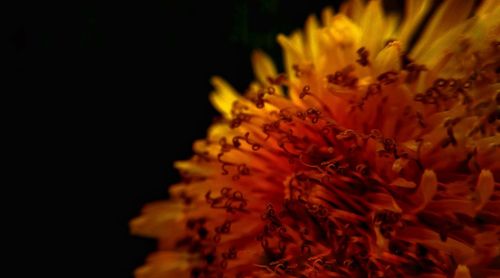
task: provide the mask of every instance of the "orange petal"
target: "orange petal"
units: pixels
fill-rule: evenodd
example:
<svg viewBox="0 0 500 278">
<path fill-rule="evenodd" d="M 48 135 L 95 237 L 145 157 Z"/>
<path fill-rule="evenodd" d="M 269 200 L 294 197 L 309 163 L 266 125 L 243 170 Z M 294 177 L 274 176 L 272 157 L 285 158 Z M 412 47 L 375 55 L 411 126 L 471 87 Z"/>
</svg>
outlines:
<svg viewBox="0 0 500 278">
<path fill-rule="evenodd" d="M 135 272 L 135 278 L 162 278 L 167 277 L 186 278 L 190 277 L 190 273 L 189 269 L 193 266 L 192 263 L 192 255 L 186 253 L 163 251 L 154 254 L 150 256 L 147 260 L 147 264 L 138 268 Z"/>
<path fill-rule="evenodd" d="M 475 193 L 477 198 L 476 209 L 477 211 L 481 210 L 484 205 L 488 202 L 494 190 L 494 180 L 491 171 L 487 170 L 482 170 L 479 177 Z"/>
<path fill-rule="evenodd" d="M 458 265 L 458 266 L 455 272 L 454 278 L 468 278 L 472 277 L 470 275 L 469 269 L 464 265 Z"/>
<path fill-rule="evenodd" d="M 433 170 L 425 170 L 422 176 L 421 181 L 416 194 L 416 198 L 419 198 L 419 202 L 418 207 L 414 210 L 419 211 L 425 208 L 432 199 L 437 191 L 437 178 Z"/>
</svg>

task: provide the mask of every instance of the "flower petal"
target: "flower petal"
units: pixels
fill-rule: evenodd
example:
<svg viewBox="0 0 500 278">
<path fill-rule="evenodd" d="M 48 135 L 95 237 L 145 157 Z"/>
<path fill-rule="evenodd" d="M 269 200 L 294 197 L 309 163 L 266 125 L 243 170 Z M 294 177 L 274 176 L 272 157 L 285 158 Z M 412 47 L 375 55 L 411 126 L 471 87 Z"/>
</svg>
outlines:
<svg viewBox="0 0 500 278">
<path fill-rule="evenodd" d="M 225 81 L 221 78 L 216 76 L 211 79 L 212 84 L 215 88 L 215 91 L 210 94 L 210 100 L 215 108 L 221 113 L 228 119 L 232 118 L 231 112 L 234 102 L 238 100 L 240 97 L 235 89 Z"/>
<path fill-rule="evenodd" d="M 262 51 L 257 50 L 252 53 L 252 64 L 255 76 L 260 83 L 264 85 L 270 85 L 269 78 L 275 79 L 278 75 L 276 68 L 271 58 L 267 54 Z M 274 86 L 276 92 L 280 95 L 282 95 L 282 91 L 278 86 Z"/>
<path fill-rule="evenodd" d="M 455 278 L 471 278 L 469 270 L 466 265 L 458 265 L 458 266 L 455 272 L 454 277 Z"/>
<path fill-rule="evenodd" d="M 162 252 L 158 252 L 150 256 L 147 260 L 147 264 L 139 268 L 135 272 L 135 278 L 163 278 L 167 277 L 186 278 L 190 277 L 190 270 L 193 266 L 193 260 L 192 255 L 186 253 L 163 251 Z"/>
<path fill-rule="evenodd" d="M 374 70 L 377 76 L 383 73 L 390 71 L 399 72 L 401 67 L 401 57 L 402 53 L 401 46 L 401 42 L 395 41 L 390 43 L 379 52 L 376 57 L 373 64 Z"/>
<path fill-rule="evenodd" d="M 494 180 L 491 171 L 487 170 L 482 170 L 479 177 L 477 184 L 475 193 L 476 195 L 476 207 L 475 207 L 477 211 L 481 210 L 484 205 L 488 202 L 494 190 Z"/>
<path fill-rule="evenodd" d="M 430 45 L 432 45 L 434 41 L 450 30 L 450 29 L 466 19 L 469 15 L 473 5 L 473 0 L 461 0 L 459 1 L 444 1 L 432 17 L 431 21 L 427 26 L 422 36 L 412 51 L 411 56 L 417 59 L 424 55 Z"/>
<path fill-rule="evenodd" d="M 427 13 L 431 5 L 431 0 L 409 0 L 404 3 L 406 4 L 404 21 L 403 21 L 398 38 L 401 42 L 403 49 L 407 49 L 409 41 L 423 19 Z"/>
<path fill-rule="evenodd" d="M 416 207 L 416 211 L 419 211 L 425 208 L 427 205 L 432 199 L 436 193 L 437 189 L 437 178 L 433 170 L 425 170 L 422 176 L 420 184 L 418 188 L 417 194 L 416 198 L 420 198 L 419 203 L 417 209 Z"/>
</svg>

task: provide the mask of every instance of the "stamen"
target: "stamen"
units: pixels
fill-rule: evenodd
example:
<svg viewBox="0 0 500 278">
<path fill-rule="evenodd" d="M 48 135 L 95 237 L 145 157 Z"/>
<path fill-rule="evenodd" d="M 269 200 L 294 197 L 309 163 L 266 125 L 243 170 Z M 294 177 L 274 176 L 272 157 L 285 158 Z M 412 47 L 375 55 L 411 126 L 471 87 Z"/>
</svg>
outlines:
<svg viewBox="0 0 500 278">
<path fill-rule="evenodd" d="M 310 108 L 306 110 L 307 116 L 308 116 L 313 124 L 317 123 L 320 118 L 321 111 L 315 108 Z"/>
<path fill-rule="evenodd" d="M 310 86 L 308 85 L 306 85 L 302 90 L 299 96 L 300 99 L 303 99 L 306 95 L 310 95 Z"/>
<path fill-rule="evenodd" d="M 383 73 L 378 76 L 377 79 L 382 85 L 388 85 L 394 83 L 398 80 L 398 73 L 394 71 L 390 71 Z"/>
<path fill-rule="evenodd" d="M 287 78 L 286 77 L 284 74 L 280 74 L 275 78 L 274 79 L 271 77 L 267 77 L 267 80 L 273 85 L 278 85 L 276 86 L 283 85 L 285 83 Z"/>
<path fill-rule="evenodd" d="M 333 74 L 327 75 L 327 81 L 332 84 L 338 85 L 344 87 L 352 88 L 356 87 L 358 80 L 358 78 L 353 76 L 351 73 L 354 71 L 354 67 L 351 65 L 346 67 L 340 71 L 335 72 L 335 74 Z"/>
<path fill-rule="evenodd" d="M 360 58 L 356 60 L 360 65 L 365 66 L 369 65 L 368 57 L 369 55 L 369 51 L 364 47 L 362 47 L 357 50 L 357 53 L 359 57 Z"/>
</svg>

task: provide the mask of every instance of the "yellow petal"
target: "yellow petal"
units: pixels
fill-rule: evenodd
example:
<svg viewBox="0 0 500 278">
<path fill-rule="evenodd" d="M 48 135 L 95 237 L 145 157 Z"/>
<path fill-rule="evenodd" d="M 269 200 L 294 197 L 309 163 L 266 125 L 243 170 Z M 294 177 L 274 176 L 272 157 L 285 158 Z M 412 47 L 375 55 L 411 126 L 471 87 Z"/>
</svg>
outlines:
<svg viewBox="0 0 500 278">
<path fill-rule="evenodd" d="M 285 35 L 279 34 L 277 38 L 278 43 L 280 44 L 283 49 L 287 66 L 287 72 L 289 75 L 293 75 L 293 73 L 292 66 L 295 64 L 299 64 L 302 60 L 302 54 L 299 47 L 293 43 L 291 39 L 287 38 Z"/>
<path fill-rule="evenodd" d="M 167 234 L 169 235 L 174 233 L 184 218 L 183 212 L 183 204 L 169 201 L 150 203 L 144 207 L 141 215 L 130 222 L 131 234 L 140 235 L 148 237 L 158 237 Z"/>
<path fill-rule="evenodd" d="M 380 35 L 384 30 L 384 26 L 383 22 L 384 18 L 384 13 L 382 9 L 381 2 L 377 0 L 373 0 L 368 3 L 361 20 L 360 26 L 363 33 L 363 37 L 361 43 L 370 53 L 377 53 L 383 46 L 383 42 L 386 38 Z"/>
<path fill-rule="evenodd" d="M 429 24 L 427 24 L 425 31 L 413 50 L 411 56 L 417 59 L 424 54 L 429 46 L 452 28 L 465 20 L 469 14 L 473 5 L 473 0 L 453 0 L 451 1 L 444 1 L 433 16 Z"/>
<path fill-rule="evenodd" d="M 312 62 L 316 64 L 319 54 L 319 47 L 318 43 L 317 34 L 319 28 L 319 24 L 315 16 L 311 15 L 312 16 L 309 16 L 306 22 L 306 30 L 307 46 L 307 50 L 309 57 L 311 61 Z"/>
<path fill-rule="evenodd" d="M 377 55 L 373 64 L 374 70 L 377 76 L 385 72 L 392 71 L 399 72 L 401 63 L 401 45 L 399 41 L 395 41 L 390 43 L 383 49 Z"/>
<path fill-rule="evenodd" d="M 225 138 L 228 139 L 232 136 L 234 135 L 229 125 L 222 123 L 218 123 L 211 125 L 207 133 L 207 138 L 210 142 L 214 142 L 218 144 L 219 140 L 223 137 L 227 137 Z"/>
<path fill-rule="evenodd" d="M 409 41 L 414 33 L 418 27 L 420 23 L 427 13 L 431 5 L 431 0 L 409 0 L 404 3 L 406 4 L 404 21 L 403 21 L 398 38 L 401 42 L 403 49 L 407 49 Z"/>
<path fill-rule="evenodd" d="M 325 26 L 328 26 L 332 21 L 335 13 L 332 7 L 327 7 L 323 9 L 321 15 L 322 24 Z"/>
<path fill-rule="evenodd" d="M 233 105 L 233 103 L 239 99 L 239 96 L 235 89 L 220 77 L 215 76 L 210 80 L 215 89 L 215 91 L 210 94 L 210 100 L 213 106 L 228 119 L 232 118 L 231 117 L 231 112 Z"/>
<path fill-rule="evenodd" d="M 194 161 L 185 160 L 183 161 L 178 161 L 174 162 L 174 167 L 180 171 L 199 176 L 203 176 L 207 177 L 215 174 L 217 170 L 211 165 L 210 164 L 206 165 L 203 165 Z"/>
<path fill-rule="evenodd" d="M 479 8 L 477 9 L 476 14 L 477 15 L 481 16 L 491 12 L 499 8 L 498 1 L 499 0 L 483 0 Z"/>
<path fill-rule="evenodd" d="M 360 22 L 362 18 L 364 10 L 365 10 L 365 6 L 361 0 L 349 0 L 341 5 L 340 9 L 340 13 L 344 14 L 348 16 L 352 19 L 357 22 Z"/>
<path fill-rule="evenodd" d="M 260 83 L 265 85 L 270 84 L 269 78 L 276 78 L 278 74 L 275 66 L 271 58 L 265 53 L 261 51 L 257 50 L 253 52 L 251 60 L 252 60 L 252 64 L 255 76 Z M 281 95 L 281 90 L 277 87 L 275 87 L 275 90 L 278 89 Z"/>
</svg>

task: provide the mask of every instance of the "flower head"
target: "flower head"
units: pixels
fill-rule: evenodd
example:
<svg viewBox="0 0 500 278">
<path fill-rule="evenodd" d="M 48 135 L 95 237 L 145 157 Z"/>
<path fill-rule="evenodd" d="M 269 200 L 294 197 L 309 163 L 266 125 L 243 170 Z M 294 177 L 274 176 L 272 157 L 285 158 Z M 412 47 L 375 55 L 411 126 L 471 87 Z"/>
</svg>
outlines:
<svg viewBox="0 0 500 278">
<path fill-rule="evenodd" d="M 175 163 L 185 179 L 170 188 L 170 200 L 147 205 L 142 214 L 131 222 L 132 233 L 159 239 L 159 249 L 135 275 L 140 278 L 171 277 L 403 277 L 422 275 L 429 277 L 500 277 L 500 77 L 500 5 L 494 0 L 486 0 L 477 6 L 471 1 L 445 1 L 434 11 L 419 37 L 414 36 L 431 8 L 431 1 L 407 1 L 404 19 L 384 14 L 380 1 L 351 0 L 345 3 L 337 14 L 325 8 L 320 24 L 314 16 L 307 19 L 305 30 L 276 38 L 284 50 L 285 73 L 278 73 L 270 58 L 258 50 L 252 57 L 256 79 L 244 94 L 237 93 L 228 83 L 217 77 L 212 80 L 215 90 L 209 98 L 224 118 L 211 126 L 206 139 L 195 142 L 193 159 Z"/>
</svg>

